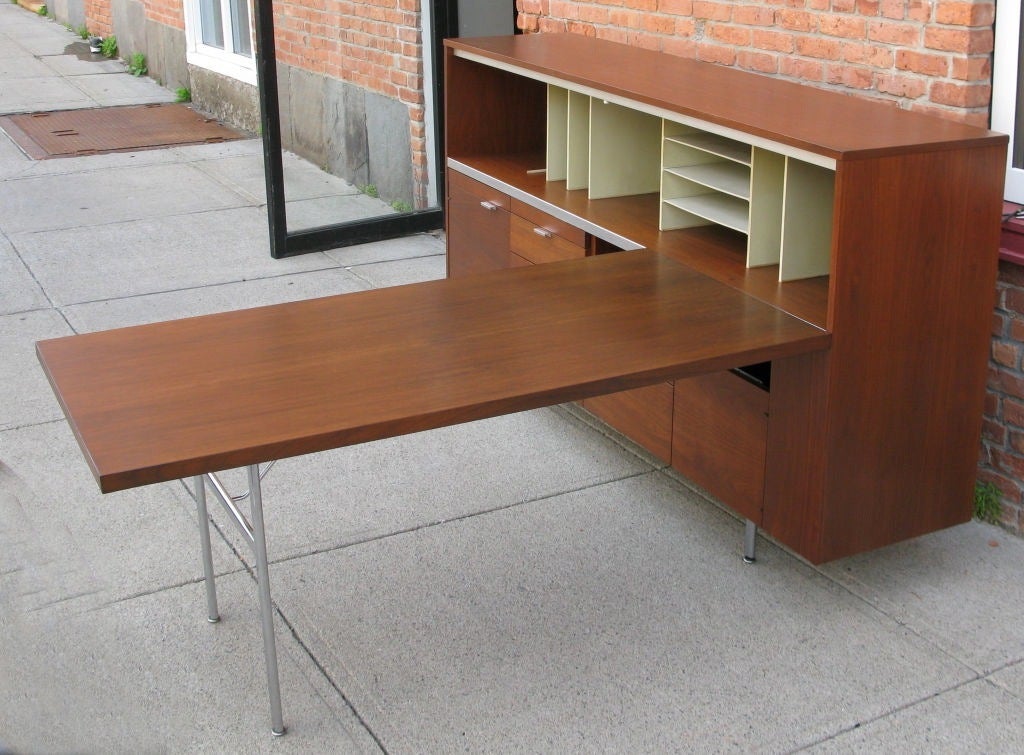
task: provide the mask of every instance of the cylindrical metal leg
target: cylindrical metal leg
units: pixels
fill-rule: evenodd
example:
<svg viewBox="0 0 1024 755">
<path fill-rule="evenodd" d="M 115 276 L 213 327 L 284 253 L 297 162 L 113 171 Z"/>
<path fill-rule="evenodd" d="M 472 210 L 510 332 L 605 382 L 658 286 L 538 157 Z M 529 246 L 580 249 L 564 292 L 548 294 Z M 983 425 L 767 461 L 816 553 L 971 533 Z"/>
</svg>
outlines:
<svg viewBox="0 0 1024 755">
<path fill-rule="evenodd" d="M 745 523 L 744 546 L 744 551 L 743 558 L 744 562 L 750 564 L 756 562 L 756 547 L 757 527 L 756 523 L 748 519 Z"/>
<path fill-rule="evenodd" d="M 262 505 L 261 486 L 258 465 L 252 465 L 247 468 L 251 498 L 251 506 L 259 600 L 270 706 L 271 710 L 272 733 L 277 737 L 285 733 L 282 712 L 275 637 L 274 630 L 267 552 Z"/>
<path fill-rule="evenodd" d="M 216 593 L 215 578 L 212 560 L 212 554 L 210 534 L 210 522 L 206 502 L 205 480 L 203 475 L 197 475 L 193 480 L 195 493 L 194 494 L 199 522 L 199 527 L 208 615 L 208 621 L 215 624 L 220 620 Z"/>
</svg>

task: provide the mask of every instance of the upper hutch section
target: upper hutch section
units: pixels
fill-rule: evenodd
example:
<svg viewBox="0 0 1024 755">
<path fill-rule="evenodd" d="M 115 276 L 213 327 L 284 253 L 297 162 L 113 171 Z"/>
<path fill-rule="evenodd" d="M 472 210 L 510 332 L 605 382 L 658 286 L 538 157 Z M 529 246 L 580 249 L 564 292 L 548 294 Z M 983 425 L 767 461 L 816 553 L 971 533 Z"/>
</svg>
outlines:
<svg viewBox="0 0 1024 755">
<path fill-rule="evenodd" d="M 837 198 L 843 188 L 843 163 L 999 144 L 1005 137 L 981 129 L 790 82 L 568 33 L 446 40 L 447 103 L 446 126 L 448 166 L 565 220 L 618 248 L 654 248 L 750 294 L 820 326 L 828 327 L 831 278 L 835 274 Z"/>
</svg>

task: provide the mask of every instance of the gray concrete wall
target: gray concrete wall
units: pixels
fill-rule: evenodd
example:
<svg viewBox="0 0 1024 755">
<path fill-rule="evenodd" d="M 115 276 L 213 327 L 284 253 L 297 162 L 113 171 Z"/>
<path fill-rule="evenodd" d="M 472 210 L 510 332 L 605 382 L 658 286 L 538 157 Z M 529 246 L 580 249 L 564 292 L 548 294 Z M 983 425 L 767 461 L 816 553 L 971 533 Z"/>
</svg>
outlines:
<svg viewBox="0 0 1024 755">
<path fill-rule="evenodd" d="M 283 144 L 286 148 L 360 187 L 375 186 L 380 197 L 389 203 L 399 201 L 413 204 L 413 178 L 408 108 L 400 102 L 335 79 L 316 75 L 295 67 L 279 64 L 278 69 Z"/>
<path fill-rule="evenodd" d="M 186 40 L 185 31 L 149 20 L 146 22 L 144 47 L 140 50 L 146 55 L 150 76 L 171 90 L 176 90 L 183 87 L 191 89 L 191 78 L 186 58 Z"/>
<path fill-rule="evenodd" d="M 257 87 L 229 77 L 213 73 L 203 68 L 190 65 L 188 69 L 191 82 L 191 92 L 193 101 L 199 109 L 243 130 L 255 133 L 260 132 L 260 120 Z"/>
<path fill-rule="evenodd" d="M 113 29 L 118 43 L 118 55 L 125 60 L 129 59 L 132 54 L 141 53 L 147 57 L 147 65 L 150 56 L 147 51 L 147 38 L 145 8 L 143 4 L 137 0 L 111 0 L 111 13 Z"/>
<path fill-rule="evenodd" d="M 83 0 L 48 0 L 47 5 L 48 13 L 60 23 L 70 25 L 74 30 L 85 24 L 85 19 L 84 4 Z"/>
</svg>

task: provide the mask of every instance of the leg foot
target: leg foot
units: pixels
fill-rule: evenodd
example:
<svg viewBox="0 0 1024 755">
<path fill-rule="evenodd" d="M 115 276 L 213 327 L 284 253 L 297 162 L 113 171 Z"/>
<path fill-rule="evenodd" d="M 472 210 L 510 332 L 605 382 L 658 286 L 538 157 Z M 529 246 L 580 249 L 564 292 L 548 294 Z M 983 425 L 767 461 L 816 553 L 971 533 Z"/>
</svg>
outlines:
<svg viewBox="0 0 1024 755">
<path fill-rule="evenodd" d="M 208 622 L 215 623 L 220 621 L 216 592 L 214 571 L 212 561 L 212 554 L 210 534 L 210 523 L 206 501 L 205 479 L 203 475 L 199 475 L 193 478 L 194 486 L 194 496 L 197 507 L 197 513 L 199 520 L 199 527 L 207 604 Z"/>
<path fill-rule="evenodd" d="M 756 548 L 757 526 L 753 521 L 748 519 L 745 523 L 744 544 L 743 561 L 748 564 L 756 563 Z"/>
</svg>

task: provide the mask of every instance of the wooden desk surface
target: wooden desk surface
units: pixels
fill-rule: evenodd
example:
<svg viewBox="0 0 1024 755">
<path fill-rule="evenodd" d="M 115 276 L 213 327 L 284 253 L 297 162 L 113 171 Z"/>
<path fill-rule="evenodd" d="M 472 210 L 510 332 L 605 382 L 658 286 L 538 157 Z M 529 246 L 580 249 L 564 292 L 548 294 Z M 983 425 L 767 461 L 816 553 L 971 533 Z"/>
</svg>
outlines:
<svg viewBox="0 0 1024 755">
<path fill-rule="evenodd" d="M 463 279 L 437 281 L 48 340 L 37 343 L 37 354 L 102 490 L 106 492 L 307 453 L 564 402 L 689 375 L 827 348 L 830 335 L 655 253 L 644 250 L 509 270 Z"/>
</svg>

